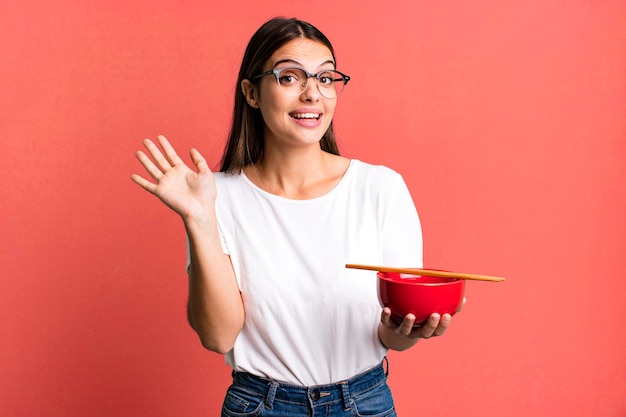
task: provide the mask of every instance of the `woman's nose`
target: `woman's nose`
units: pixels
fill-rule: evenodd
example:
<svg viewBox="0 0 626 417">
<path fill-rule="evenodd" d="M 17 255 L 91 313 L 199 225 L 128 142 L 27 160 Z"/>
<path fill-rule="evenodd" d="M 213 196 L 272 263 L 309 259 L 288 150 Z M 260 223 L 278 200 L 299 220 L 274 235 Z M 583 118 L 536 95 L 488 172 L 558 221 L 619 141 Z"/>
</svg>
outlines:
<svg viewBox="0 0 626 417">
<path fill-rule="evenodd" d="M 307 80 L 307 84 L 300 96 L 302 100 L 307 101 L 319 101 L 320 93 L 317 84 L 317 80 L 312 77 Z"/>
</svg>

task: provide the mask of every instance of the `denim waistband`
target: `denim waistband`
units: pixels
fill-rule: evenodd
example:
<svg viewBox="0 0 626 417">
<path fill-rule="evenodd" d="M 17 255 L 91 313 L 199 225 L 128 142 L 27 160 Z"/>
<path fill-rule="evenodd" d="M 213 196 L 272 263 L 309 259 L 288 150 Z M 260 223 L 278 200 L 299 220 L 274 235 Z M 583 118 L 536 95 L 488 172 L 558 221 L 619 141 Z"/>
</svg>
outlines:
<svg viewBox="0 0 626 417">
<path fill-rule="evenodd" d="M 387 380 L 387 372 L 382 365 L 386 362 L 386 358 L 380 364 L 349 379 L 329 384 L 306 387 L 260 377 L 244 372 L 233 372 L 233 385 L 240 386 L 264 396 L 265 406 L 271 409 L 274 401 L 279 401 L 297 404 L 310 404 L 314 406 L 342 401 L 345 409 L 350 409 L 350 398 L 376 387 Z"/>
</svg>

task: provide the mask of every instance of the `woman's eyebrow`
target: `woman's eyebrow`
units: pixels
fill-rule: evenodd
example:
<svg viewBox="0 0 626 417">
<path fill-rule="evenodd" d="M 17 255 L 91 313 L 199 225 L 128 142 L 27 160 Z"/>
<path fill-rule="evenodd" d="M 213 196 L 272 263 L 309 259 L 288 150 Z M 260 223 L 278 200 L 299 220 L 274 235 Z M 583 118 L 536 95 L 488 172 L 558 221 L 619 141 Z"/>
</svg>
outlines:
<svg viewBox="0 0 626 417">
<path fill-rule="evenodd" d="M 303 67 L 301 63 L 296 60 L 289 58 L 285 58 L 287 59 L 282 59 L 275 62 L 273 68 L 274 68 L 279 65 L 285 63 L 294 64 L 298 66 Z M 318 66 L 318 68 L 323 66 L 327 64 L 332 64 L 334 68 L 335 67 L 335 63 L 332 59 L 328 59 L 330 60 L 325 61 Z"/>
<path fill-rule="evenodd" d="M 281 59 L 283 60 L 278 60 L 278 61 L 274 63 L 274 67 L 275 67 L 281 64 L 286 63 L 297 64 L 295 65 L 301 66 L 301 65 L 298 61 L 291 59 Z"/>
</svg>

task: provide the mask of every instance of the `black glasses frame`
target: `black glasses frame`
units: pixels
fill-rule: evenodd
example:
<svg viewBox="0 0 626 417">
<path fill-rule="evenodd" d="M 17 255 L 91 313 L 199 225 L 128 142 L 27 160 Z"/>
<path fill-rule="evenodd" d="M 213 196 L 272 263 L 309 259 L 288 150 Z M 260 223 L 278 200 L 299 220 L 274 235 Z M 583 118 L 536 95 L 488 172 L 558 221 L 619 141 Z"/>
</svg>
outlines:
<svg viewBox="0 0 626 417">
<path fill-rule="evenodd" d="M 251 77 L 251 80 L 255 80 L 259 79 L 268 75 L 274 75 L 280 88 L 280 76 L 283 71 L 287 70 L 291 70 L 295 69 L 303 71 L 306 75 L 307 82 L 306 87 L 298 94 L 302 94 L 308 87 L 308 79 L 312 77 L 316 79 L 316 83 L 319 91 L 323 96 L 323 94 L 319 87 L 320 80 L 320 76 L 325 73 L 332 72 L 337 74 L 342 78 L 334 79 L 332 80 L 336 82 L 341 81 L 345 87 L 350 79 L 351 77 L 339 71 L 335 70 L 323 70 L 315 74 L 309 72 L 303 68 L 294 66 L 290 67 L 286 67 L 277 69 L 273 69 L 263 73 Z M 343 92 L 343 88 L 340 93 L 335 97 L 331 98 L 337 98 Z"/>
</svg>

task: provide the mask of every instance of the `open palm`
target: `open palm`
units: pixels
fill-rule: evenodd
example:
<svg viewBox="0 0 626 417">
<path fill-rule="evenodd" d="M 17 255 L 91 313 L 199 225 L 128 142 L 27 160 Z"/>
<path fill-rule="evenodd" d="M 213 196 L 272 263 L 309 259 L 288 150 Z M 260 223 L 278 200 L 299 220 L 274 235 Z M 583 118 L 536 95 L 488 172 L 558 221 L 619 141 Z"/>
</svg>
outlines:
<svg viewBox="0 0 626 417">
<path fill-rule="evenodd" d="M 136 156 L 154 181 L 153 183 L 137 174 L 132 174 L 131 179 L 145 190 L 156 196 L 168 206 L 184 218 L 196 216 L 201 216 L 214 207 L 216 192 L 213 174 L 203 156 L 195 149 L 191 149 L 190 156 L 198 172 L 189 168 L 182 160 L 164 136 L 158 135 L 157 140 L 161 149 L 151 140 L 145 139 L 143 143 L 152 158 L 142 151 L 137 151 Z"/>
</svg>

